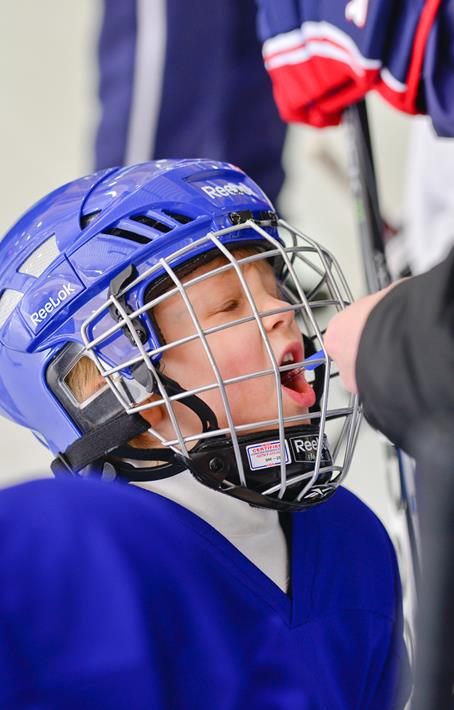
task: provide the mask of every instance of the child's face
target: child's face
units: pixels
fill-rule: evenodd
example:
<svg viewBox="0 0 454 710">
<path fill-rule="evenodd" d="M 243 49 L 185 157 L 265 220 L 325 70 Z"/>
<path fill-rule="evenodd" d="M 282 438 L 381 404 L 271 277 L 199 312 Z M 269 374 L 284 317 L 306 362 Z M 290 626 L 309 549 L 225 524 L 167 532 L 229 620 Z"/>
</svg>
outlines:
<svg viewBox="0 0 454 710">
<path fill-rule="evenodd" d="M 223 380 L 273 368 L 264 340 L 255 319 L 207 335 L 207 341 Z M 252 315 L 251 308 L 236 272 L 232 268 L 190 286 L 186 291 L 201 327 L 206 330 Z M 277 418 L 277 403 L 276 382 L 274 373 L 225 386 L 234 425 L 249 424 Z M 197 338 L 188 343 L 171 348 L 162 356 L 163 373 L 175 381 L 188 391 L 217 381 L 201 340 Z M 282 365 L 284 357 L 290 353 L 297 362 L 304 358 L 303 340 L 292 309 L 284 312 L 263 317 L 262 322 L 278 365 Z M 273 269 L 267 261 L 262 260 L 242 266 L 242 272 L 259 312 L 282 308 L 286 303 L 280 297 Z M 155 306 L 154 314 L 167 344 L 196 333 L 196 329 L 182 297 L 177 294 Z M 284 416 L 304 414 L 315 401 L 315 395 L 301 373 L 285 379 L 281 387 Z M 174 409 L 184 435 L 194 434 L 200 432 L 200 421 L 185 405 L 177 404 Z M 226 414 L 218 387 L 199 395 L 215 413 L 221 428 L 228 426 Z M 161 434 L 174 438 L 167 414 L 161 414 L 161 420 L 156 422 L 156 411 L 141 412 Z M 226 263 L 225 259 L 217 259 L 193 271 L 184 281 L 208 272 Z M 259 428 L 277 428 L 275 424 Z"/>
</svg>

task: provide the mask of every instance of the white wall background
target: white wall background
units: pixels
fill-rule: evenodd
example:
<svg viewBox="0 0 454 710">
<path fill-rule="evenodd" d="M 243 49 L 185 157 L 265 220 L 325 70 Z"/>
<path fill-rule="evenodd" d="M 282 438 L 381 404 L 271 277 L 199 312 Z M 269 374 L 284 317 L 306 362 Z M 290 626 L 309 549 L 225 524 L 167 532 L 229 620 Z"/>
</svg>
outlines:
<svg viewBox="0 0 454 710">
<path fill-rule="evenodd" d="M 96 95 L 97 78 L 95 53 L 101 6 L 97 0 L 39 0 L 15 0 L 11 3 L 2 3 L 2 17 L 0 23 L 0 94 L 1 98 L 0 125 L 0 235 L 4 234 L 22 213 L 46 193 L 64 183 L 92 171 L 92 145 L 98 110 Z M 29 432 L 6 420 L 0 419 L 0 487 L 47 473 L 50 456 Z"/>
<path fill-rule="evenodd" d="M 100 18 L 99 0 L 39 0 L 15 0 L 3 5 L 0 26 L 0 80 L 2 109 L 0 113 L 0 193 L 1 197 L 0 234 L 4 233 L 25 209 L 50 190 L 91 170 L 93 138 L 98 112 L 96 93 L 96 41 Z M 357 296 L 363 292 L 363 280 L 352 207 L 346 177 L 346 144 L 342 128 L 317 131 L 300 127 L 291 127 L 285 158 L 289 178 L 282 196 L 282 207 L 287 217 L 334 251 L 345 271 Z M 410 119 L 393 111 L 378 99 L 372 99 L 370 104 L 382 202 L 386 215 L 393 219 L 399 217 L 402 202 L 405 153 Z M 0 423 L 0 487 L 48 473 L 49 455 L 30 433 L 3 419 Z M 364 427 L 349 483 L 389 524 L 389 510 L 382 443 L 375 433 Z"/>
</svg>

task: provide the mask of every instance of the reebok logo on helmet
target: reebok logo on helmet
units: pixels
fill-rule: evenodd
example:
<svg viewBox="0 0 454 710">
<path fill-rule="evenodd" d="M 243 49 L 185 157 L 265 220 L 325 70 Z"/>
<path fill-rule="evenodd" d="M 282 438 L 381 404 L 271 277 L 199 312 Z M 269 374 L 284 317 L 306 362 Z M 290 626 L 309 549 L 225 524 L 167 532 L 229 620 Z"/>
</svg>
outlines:
<svg viewBox="0 0 454 710">
<path fill-rule="evenodd" d="M 222 185 L 205 185 L 200 188 L 211 198 L 215 199 L 221 197 L 225 197 L 239 195 L 241 194 L 251 196 L 258 197 L 254 191 L 248 186 L 243 183 L 237 183 L 229 182 Z"/>
<path fill-rule="evenodd" d="M 61 303 L 67 299 L 69 295 L 76 292 L 75 287 L 68 282 L 62 285 L 62 287 L 55 296 L 51 296 L 41 308 L 31 314 L 31 320 L 35 326 L 43 322 L 55 309 L 59 307 Z"/>
</svg>

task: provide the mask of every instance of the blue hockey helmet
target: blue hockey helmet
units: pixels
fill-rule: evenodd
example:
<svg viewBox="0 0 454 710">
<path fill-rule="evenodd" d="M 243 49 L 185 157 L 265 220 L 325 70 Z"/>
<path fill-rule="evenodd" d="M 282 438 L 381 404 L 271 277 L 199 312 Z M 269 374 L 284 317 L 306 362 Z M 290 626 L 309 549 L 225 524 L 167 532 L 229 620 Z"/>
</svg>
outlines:
<svg viewBox="0 0 454 710">
<path fill-rule="evenodd" d="M 318 324 L 318 314 L 344 308 L 352 298 L 335 259 L 327 251 L 278 218 L 269 200 L 257 185 L 238 168 L 226 163 L 195 160 L 163 160 L 98 172 L 65 185 L 38 202 L 10 230 L 0 244 L 0 412 L 29 429 L 57 456 L 52 466 L 55 474 L 117 476 L 133 481 L 156 480 L 189 468 L 200 482 L 255 505 L 294 511 L 330 497 L 347 471 L 359 420 L 356 398 L 343 407 L 329 407 L 329 386 L 332 368 L 323 346 L 323 324 Z M 273 376 L 276 384 L 276 413 L 271 419 L 236 426 L 229 403 L 228 386 L 210 352 L 209 335 L 199 323 L 187 293 L 188 285 L 233 268 L 250 305 L 250 319 L 255 321 L 269 356 L 270 368 L 236 378 Z M 301 363 L 291 357 L 278 363 L 262 323 L 266 313 L 259 312 L 242 273 L 242 265 L 263 259 L 272 264 L 288 305 L 280 310 L 291 310 L 298 316 L 309 349 Z M 169 377 L 161 366 L 167 350 L 198 338 L 212 366 L 213 382 L 191 391 Z M 285 417 L 281 381 L 310 367 L 306 356 L 316 352 L 318 401 L 307 414 Z M 165 343 L 152 309 L 175 293 L 181 296 L 195 326 L 190 338 Z M 82 358 L 88 358 L 102 383 L 82 399 L 70 386 L 70 376 Z M 157 407 L 165 408 L 174 435 L 165 437 L 140 414 Z M 226 414 L 227 425 L 221 428 L 203 393 L 217 388 Z M 329 419 L 345 420 L 332 458 L 325 431 Z M 175 408 L 184 405 L 197 417 L 197 431 L 182 431 Z M 127 443 L 144 432 L 152 436 L 157 446 L 142 448 Z M 193 270 L 218 258 L 216 268 L 191 279 Z M 303 292 L 301 280 L 310 272 L 310 293 Z M 239 247 L 247 248 L 238 259 L 234 256 Z"/>
</svg>

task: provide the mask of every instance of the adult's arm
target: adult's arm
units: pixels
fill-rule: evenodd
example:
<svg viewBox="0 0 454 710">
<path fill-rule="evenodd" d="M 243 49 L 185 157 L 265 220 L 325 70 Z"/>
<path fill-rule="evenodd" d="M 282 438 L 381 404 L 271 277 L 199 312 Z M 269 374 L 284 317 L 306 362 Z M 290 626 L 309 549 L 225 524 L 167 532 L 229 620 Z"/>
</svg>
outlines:
<svg viewBox="0 0 454 710">
<path fill-rule="evenodd" d="M 344 384 L 353 392 L 357 388 L 363 402 L 365 415 L 369 422 L 399 446 L 412 453 L 413 443 L 410 435 L 416 431 L 422 433 L 426 419 L 435 415 L 454 420 L 454 248 L 445 260 L 428 272 L 406 280 L 383 292 L 366 297 L 334 318 L 326 334 L 328 352 L 338 364 Z"/>
</svg>

